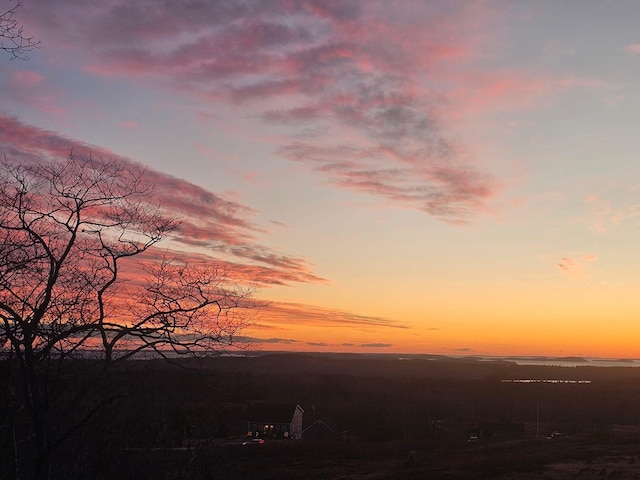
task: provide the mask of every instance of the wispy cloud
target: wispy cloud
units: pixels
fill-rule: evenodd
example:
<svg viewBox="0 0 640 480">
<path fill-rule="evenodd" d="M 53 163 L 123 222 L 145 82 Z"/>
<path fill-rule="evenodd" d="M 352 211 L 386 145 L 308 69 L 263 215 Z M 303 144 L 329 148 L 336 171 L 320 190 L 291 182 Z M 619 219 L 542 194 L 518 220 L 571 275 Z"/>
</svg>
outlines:
<svg viewBox="0 0 640 480">
<path fill-rule="evenodd" d="M 216 264 L 223 268 L 227 276 L 242 283 L 248 283 L 265 287 L 277 285 L 290 285 L 296 283 L 328 283 L 326 280 L 314 274 L 309 265 L 303 258 L 292 257 L 285 263 L 280 262 L 270 263 L 266 260 L 262 262 L 255 261 L 250 262 L 243 258 L 226 255 L 227 251 L 222 244 L 218 250 L 214 249 L 207 254 L 184 251 L 176 251 L 171 254 L 177 260 L 189 264 L 203 264 L 215 259 Z M 254 245 L 255 250 L 263 250 L 267 247 Z M 279 257 L 288 258 L 283 253 Z"/>
<path fill-rule="evenodd" d="M 325 282 L 312 273 L 310 264 L 306 259 L 287 255 L 260 244 L 258 238 L 263 232 L 251 219 L 255 212 L 249 207 L 228 199 L 188 182 L 149 168 L 146 172 L 146 179 L 154 185 L 153 195 L 150 200 L 180 218 L 181 224 L 170 245 L 175 250 L 174 256 L 188 263 L 201 263 L 214 259 L 237 279 L 256 284 L 288 284 L 298 282 Z M 132 161 L 102 148 L 88 145 L 23 123 L 14 118 L 0 115 L 0 153 L 8 157 L 25 162 L 36 162 L 53 158 L 64 159 L 73 150 L 77 155 L 98 157 L 116 160 L 126 165 L 136 165 Z"/>
<path fill-rule="evenodd" d="M 555 95 L 570 89 L 592 90 L 605 88 L 609 85 L 602 80 L 586 77 L 545 73 L 526 69 L 515 69 L 514 68 L 490 71 L 472 71 L 466 74 L 451 79 L 452 87 L 452 95 L 455 99 L 455 114 L 462 116 L 472 113 L 491 111 L 508 111 L 539 108 L 548 103 Z"/>
<path fill-rule="evenodd" d="M 64 117 L 68 112 L 66 108 L 61 105 L 62 92 L 52 86 L 48 80 L 37 72 L 26 70 L 18 70 L 7 78 L 2 86 L 6 93 L 6 97 L 17 104 L 22 104 L 30 107 L 41 113 L 52 115 L 55 117 Z"/>
<path fill-rule="evenodd" d="M 239 336 L 235 338 L 236 344 L 243 344 L 243 343 L 260 345 L 261 344 L 276 344 L 291 345 L 295 345 L 300 343 L 298 340 L 282 338 L 273 337 L 269 338 L 264 338 L 248 336 Z"/>
<path fill-rule="evenodd" d="M 591 230 L 597 233 L 605 233 L 629 221 L 640 218 L 640 204 L 634 201 L 637 195 L 637 187 L 633 186 L 625 191 L 619 188 L 615 196 L 616 202 L 608 200 L 599 195 L 591 194 L 584 200 L 589 209 L 589 213 L 584 220 L 587 222 Z M 622 203 L 630 201 L 632 203 Z"/>
<path fill-rule="evenodd" d="M 572 280 L 584 280 L 589 278 L 587 271 L 587 265 L 598 260 L 598 255 L 591 253 L 577 257 L 562 257 L 557 261 L 556 266 L 559 271 L 568 278 Z"/>
<path fill-rule="evenodd" d="M 493 192 L 488 176 L 470 166 L 463 168 L 452 160 L 451 147 L 445 143 L 431 146 L 430 162 L 422 162 L 422 152 L 394 148 L 388 145 L 369 148 L 361 148 L 346 144 L 327 147 L 301 143 L 296 143 L 279 149 L 282 155 L 295 161 L 312 164 L 335 184 L 354 190 L 371 194 L 388 199 L 398 204 L 419 209 L 441 219 L 455 223 L 464 221 L 473 212 L 483 211 L 486 207 L 483 200 L 492 196 Z M 396 160 L 398 164 L 389 163 L 389 158 Z M 421 179 L 417 184 L 415 179 Z"/>
<path fill-rule="evenodd" d="M 357 328 L 363 329 L 380 328 L 405 329 L 409 327 L 395 320 L 382 317 L 359 315 L 352 312 L 297 303 L 283 302 L 273 302 L 262 310 L 261 321 L 271 324 L 282 324 L 305 325 L 309 326 Z"/>
<path fill-rule="evenodd" d="M 274 301 L 261 308 L 260 315 L 258 319 L 250 325 L 251 337 L 256 344 L 265 343 L 278 343 L 297 346 L 322 347 L 333 347 L 337 348 L 350 347 L 385 348 L 392 347 L 390 343 L 383 342 L 361 343 L 353 341 L 347 341 L 340 343 L 327 342 L 324 336 L 313 338 L 314 333 L 309 333 L 311 328 L 317 334 L 322 331 L 335 332 L 336 328 L 343 329 L 342 338 L 349 340 L 350 333 L 355 331 L 381 334 L 385 332 L 391 333 L 399 329 L 403 330 L 410 328 L 405 324 L 395 320 L 382 317 L 360 315 L 349 311 L 299 303 Z M 300 332 L 304 331 L 305 339 L 293 337 L 291 332 Z"/>
<path fill-rule="evenodd" d="M 625 46 L 624 49 L 625 52 L 632 55 L 640 55 L 640 43 L 633 43 Z"/>
<path fill-rule="evenodd" d="M 130 121 L 121 122 L 120 127 L 126 130 L 137 130 L 140 126 L 140 122 L 134 120 L 130 120 Z"/>
<path fill-rule="evenodd" d="M 90 48 L 92 56 L 85 58 L 80 50 L 77 58 L 88 72 L 108 77 L 122 76 L 197 96 L 204 102 L 232 102 L 241 107 L 251 100 L 251 113 L 262 110 L 262 118 L 271 124 L 279 124 L 290 138 L 277 152 L 318 172 L 336 186 L 382 198 L 394 204 L 419 209 L 442 220 L 458 223 L 477 213 L 487 211 L 487 205 L 501 188 L 492 175 L 479 165 L 461 141 L 447 131 L 446 97 L 456 92 L 447 88 L 458 64 L 482 50 L 482 30 L 474 26 L 480 17 L 489 24 L 494 11 L 483 10 L 473 3 L 440 4 L 406 1 L 401 10 L 384 2 L 377 3 L 274 0 L 270 2 L 211 2 L 191 3 L 144 0 L 136 3 L 114 0 L 87 5 L 80 11 L 70 0 L 61 0 L 25 10 L 31 26 L 56 49 L 56 43 L 68 53 L 76 45 Z M 513 87 L 509 83 L 492 95 L 497 97 Z M 513 79 L 519 90 L 526 75 Z M 284 98 L 286 107 L 273 107 Z M 298 140 L 303 131 L 307 139 L 303 144 Z"/>
</svg>

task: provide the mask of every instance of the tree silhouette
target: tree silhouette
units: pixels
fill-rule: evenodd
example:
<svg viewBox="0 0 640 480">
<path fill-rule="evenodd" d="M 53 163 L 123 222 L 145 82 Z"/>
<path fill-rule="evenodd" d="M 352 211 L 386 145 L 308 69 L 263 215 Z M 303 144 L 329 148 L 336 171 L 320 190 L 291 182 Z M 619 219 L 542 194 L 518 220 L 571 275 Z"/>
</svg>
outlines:
<svg viewBox="0 0 640 480">
<path fill-rule="evenodd" d="M 7 52 L 14 58 L 27 59 L 27 53 L 38 47 L 40 43 L 33 35 L 27 35 L 24 31 L 23 25 L 14 17 L 17 10 L 21 5 L 20 0 L 17 0 L 13 6 L 6 10 L 0 9 L 0 50 Z"/>
<path fill-rule="evenodd" d="M 15 417 L 25 411 L 32 429 L 23 436 L 35 439 L 28 450 L 36 462 L 36 477 L 47 478 L 51 452 L 69 433 L 61 432 L 53 439 L 51 433 L 51 399 L 55 374 L 60 372 L 66 359 L 83 355 L 99 361 L 101 370 L 144 350 L 163 356 L 201 353 L 224 348 L 245 324 L 244 312 L 255 305 L 248 291 L 229 281 L 222 270 L 214 266 L 195 267 L 171 261 L 166 255 L 152 255 L 149 249 L 174 232 L 178 221 L 150 202 L 153 187 L 144 181 L 144 169 L 127 167 L 117 162 L 80 158 L 72 155 L 66 161 L 50 161 L 32 164 L 5 160 L 0 163 L 0 352 L 9 366 Z"/>
</svg>

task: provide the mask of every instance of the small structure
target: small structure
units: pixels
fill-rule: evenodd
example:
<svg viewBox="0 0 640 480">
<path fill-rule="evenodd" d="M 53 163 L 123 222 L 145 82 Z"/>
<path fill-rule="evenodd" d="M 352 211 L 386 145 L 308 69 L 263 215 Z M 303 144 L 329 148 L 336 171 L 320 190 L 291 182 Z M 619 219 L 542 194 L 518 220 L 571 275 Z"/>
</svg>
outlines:
<svg viewBox="0 0 640 480">
<path fill-rule="evenodd" d="M 303 417 L 304 411 L 299 404 L 281 404 L 257 403 L 250 407 L 248 424 L 248 436 L 263 438 L 272 438 L 300 440 L 303 436 Z"/>
<path fill-rule="evenodd" d="M 331 441 L 340 439 L 344 436 L 344 432 L 338 432 L 322 420 L 318 419 L 303 430 L 304 441 Z"/>
</svg>

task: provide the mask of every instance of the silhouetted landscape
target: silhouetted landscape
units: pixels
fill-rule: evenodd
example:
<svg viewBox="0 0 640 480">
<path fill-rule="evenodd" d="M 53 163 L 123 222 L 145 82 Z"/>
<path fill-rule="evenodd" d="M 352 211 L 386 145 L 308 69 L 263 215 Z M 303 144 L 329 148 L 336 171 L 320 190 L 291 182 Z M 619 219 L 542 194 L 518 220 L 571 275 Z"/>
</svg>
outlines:
<svg viewBox="0 0 640 480">
<path fill-rule="evenodd" d="M 225 0 L 0 0 L 0 480 L 315 480 L 486 479 L 509 480 L 640 479 L 640 319 L 638 227 L 640 220 L 637 107 L 640 103 L 640 2 L 624 1 Z"/>
<path fill-rule="evenodd" d="M 421 357 L 275 353 L 242 357 L 224 356 L 200 359 L 177 359 L 169 363 L 161 359 L 130 360 L 115 366 L 107 376 L 93 377 L 94 360 L 70 360 L 50 404 L 64 414 L 50 420 L 52 437 L 81 421 L 78 427 L 61 439 L 53 453 L 52 478 L 193 479 L 254 479 L 559 478 L 637 478 L 640 458 L 640 368 L 614 367 L 518 365 L 510 361 L 479 361 L 471 358 Z M 253 409 L 289 405 L 303 409 L 303 438 L 294 439 L 271 430 L 249 431 Z M 19 437 L 22 415 L 3 410 L 2 463 L 10 466 L 13 449 L 10 424 L 14 424 Z M 7 379 L 11 373 L 4 367 L 2 396 L 11 395 Z"/>
</svg>

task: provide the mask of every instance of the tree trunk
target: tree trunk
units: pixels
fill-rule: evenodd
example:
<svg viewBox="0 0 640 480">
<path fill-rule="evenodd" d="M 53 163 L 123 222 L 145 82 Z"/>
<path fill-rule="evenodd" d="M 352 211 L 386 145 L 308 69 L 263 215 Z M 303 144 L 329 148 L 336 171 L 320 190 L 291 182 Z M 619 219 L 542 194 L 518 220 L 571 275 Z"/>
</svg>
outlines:
<svg viewBox="0 0 640 480">
<path fill-rule="evenodd" d="M 47 413 L 48 408 L 46 397 L 43 393 L 41 381 L 35 356 L 30 348 L 26 348 L 24 353 L 25 373 L 24 384 L 26 406 L 32 423 L 35 440 L 35 478 L 38 480 L 47 480 L 49 477 L 51 447 L 48 436 Z"/>
<path fill-rule="evenodd" d="M 50 454 L 50 448 L 47 431 L 46 418 L 43 414 L 39 414 L 35 420 L 34 418 L 37 447 L 37 453 L 35 466 L 36 468 L 36 480 L 49 480 Z"/>
</svg>

